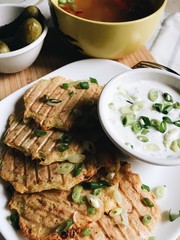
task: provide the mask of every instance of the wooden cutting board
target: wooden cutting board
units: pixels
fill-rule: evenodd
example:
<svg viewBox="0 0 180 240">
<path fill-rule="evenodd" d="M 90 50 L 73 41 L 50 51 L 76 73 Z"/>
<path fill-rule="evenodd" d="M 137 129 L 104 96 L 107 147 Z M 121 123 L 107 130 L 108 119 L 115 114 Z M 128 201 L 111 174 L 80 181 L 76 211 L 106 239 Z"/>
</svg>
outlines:
<svg viewBox="0 0 180 240">
<path fill-rule="evenodd" d="M 2 99 L 18 89 L 35 80 L 42 77 L 47 74 L 67 64 L 85 58 L 76 53 L 72 52 L 72 50 L 68 48 L 58 35 L 55 29 L 49 29 L 49 31 L 42 50 L 39 56 L 33 65 L 27 69 L 18 73 L 14 74 L 0 74 L 0 99 Z M 121 59 L 117 60 L 118 62 L 122 63 L 131 67 L 137 63 L 143 60 L 150 61 L 155 61 L 155 60 L 147 49 L 146 47 L 142 47 L 137 51 Z"/>
</svg>

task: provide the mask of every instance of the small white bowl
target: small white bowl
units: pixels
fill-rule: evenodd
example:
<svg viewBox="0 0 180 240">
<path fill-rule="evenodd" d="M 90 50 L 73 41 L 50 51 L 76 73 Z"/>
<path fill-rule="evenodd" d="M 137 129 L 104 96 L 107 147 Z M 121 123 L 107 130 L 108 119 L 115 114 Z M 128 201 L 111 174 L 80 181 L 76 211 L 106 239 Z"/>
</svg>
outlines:
<svg viewBox="0 0 180 240">
<path fill-rule="evenodd" d="M 180 139 L 180 127 L 179 127 L 172 123 L 166 123 L 167 130 L 163 133 L 157 130 L 155 127 L 151 126 L 146 130 L 150 131 L 144 135 L 141 132 L 143 128 L 136 135 L 132 130 L 131 125 L 125 127 L 122 122 L 122 114 L 135 114 L 135 122 L 139 120 L 141 116 L 145 116 L 150 119 L 148 120 L 157 119 L 162 122 L 162 117 L 169 117 L 174 122 L 180 119 L 180 109 L 174 108 L 167 115 L 151 108 L 154 103 L 161 103 L 165 107 L 165 103 L 172 104 L 176 102 L 180 102 L 180 77 L 174 74 L 165 71 L 154 69 L 136 69 L 116 76 L 106 84 L 102 91 L 98 105 L 98 112 L 100 121 L 106 134 L 117 147 L 126 154 L 138 160 L 155 165 L 170 166 L 180 165 L 180 150 L 175 152 L 171 150 L 170 146 L 172 147 L 171 143 L 175 140 Z M 158 98 L 155 102 L 150 101 L 148 96 L 150 89 L 154 89 L 158 90 Z M 162 98 L 164 91 L 168 93 L 174 98 L 172 103 L 166 101 Z M 174 134 L 168 135 L 167 133 L 171 128 L 175 129 Z M 140 110 L 135 111 L 134 108 L 138 107 L 140 104 Z M 147 142 L 140 141 L 139 138 L 142 140 L 146 140 Z M 163 142 L 163 140 L 166 144 L 166 148 Z M 142 136 L 146 138 L 139 137 L 137 136 Z M 132 104 L 136 102 L 133 106 Z"/>
<path fill-rule="evenodd" d="M 43 45 L 44 40 L 47 34 L 48 30 L 45 19 L 44 20 L 44 28 L 42 34 L 39 36 L 40 37 L 30 44 L 24 47 L 17 50 L 6 53 L 1 53 L 0 56 L 0 73 L 14 73 L 19 72 L 29 67 L 35 61 L 39 54 Z M 0 26 L 2 26 L 9 23 L 15 19 L 23 10 L 26 6 L 15 5 L 11 4 L 0 4 Z"/>
</svg>

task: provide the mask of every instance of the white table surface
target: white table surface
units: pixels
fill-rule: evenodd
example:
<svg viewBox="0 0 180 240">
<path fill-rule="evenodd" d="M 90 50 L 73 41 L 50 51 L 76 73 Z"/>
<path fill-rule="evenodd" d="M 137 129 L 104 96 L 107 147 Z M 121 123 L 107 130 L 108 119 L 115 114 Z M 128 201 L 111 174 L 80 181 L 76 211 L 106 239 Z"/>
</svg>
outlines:
<svg viewBox="0 0 180 240">
<path fill-rule="evenodd" d="M 180 0 L 168 0 L 168 1 L 165 11 L 166 13 L 170 13 L 171 14 L 176 12 L 180 12 Z M 0 236 L 0 240 L 5 240 L 1 235 Z M 43 1 L 48 1 L 46 0 L 40 0 L 40 2 Z M 180 236 L 179 238 L 176 240 L 180 240 Z M 8 3 L 8 0 L 5 1 Z"/>
</svg>

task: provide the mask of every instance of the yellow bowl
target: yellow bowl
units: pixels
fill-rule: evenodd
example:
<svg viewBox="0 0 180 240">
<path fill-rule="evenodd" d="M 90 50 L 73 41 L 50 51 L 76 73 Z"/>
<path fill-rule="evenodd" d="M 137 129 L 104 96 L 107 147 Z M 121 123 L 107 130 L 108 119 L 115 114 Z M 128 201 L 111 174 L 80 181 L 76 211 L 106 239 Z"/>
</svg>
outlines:
<svg viewBox="0 0 180 240">
<path fill-rule="evenodd" d="M 146 43 L 151 37 L 157 29 L 159 24 L 166 5 L 168 0 L 151 0 L 156 9 L 153 14 L 143 18 L 137 20 L 122 22 L 103 22 L 84 19 L 73 15 L 65 11 L 58 6 L 58 0 L 49 0 L 50 9 L 53 21 L 63 35 L 66 40 L 78 50 L 84 54 L 92 57 L 113 59 L 117 59 L 129 54 L 133 52 L 139 48 Z"/>
</svg>

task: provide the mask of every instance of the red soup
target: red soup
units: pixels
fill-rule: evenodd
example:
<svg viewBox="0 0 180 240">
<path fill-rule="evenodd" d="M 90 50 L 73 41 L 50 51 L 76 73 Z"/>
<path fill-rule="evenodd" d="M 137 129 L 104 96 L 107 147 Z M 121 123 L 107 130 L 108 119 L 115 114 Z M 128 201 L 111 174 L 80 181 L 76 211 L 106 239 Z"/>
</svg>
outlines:
<svg viewBox="0 0 180 240">
<path fill-rule="evenodd" d="M 59 4 L 60 7 L 69 12 L 82 18 L 98 21 L 109 22 L 116 22 L 129 21 L 139 19 L 147 16 L 151 14 L 155 11 L 155 9 L 151 1 L 152 0 L 74 0 L 74 2 L 72 3 Z"/>
</svg>

